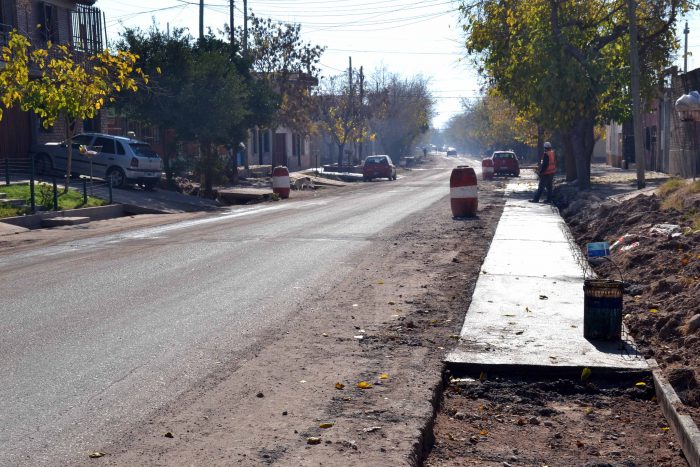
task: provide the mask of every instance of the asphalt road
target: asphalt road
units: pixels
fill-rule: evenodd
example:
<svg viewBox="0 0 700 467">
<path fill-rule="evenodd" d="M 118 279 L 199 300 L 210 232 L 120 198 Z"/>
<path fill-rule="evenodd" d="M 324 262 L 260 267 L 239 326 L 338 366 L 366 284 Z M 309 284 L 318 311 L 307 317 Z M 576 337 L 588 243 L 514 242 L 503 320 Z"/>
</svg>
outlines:
<svg viewBox="0 0 700 467">
<path fill-rule="evenodd" d="M 416 171 L 394 182 L 373 182 L 347 196 L 332 195 L 310 200 L 264 204 L 236 209 L 209 218 L 85 240 L 0 257 L 0 465 L 69 465 L 136 423 L 146 422 L 150 413 L 171 402 L 233 355 L 245 359 L 261 333 L 273 330 L 294 309 L 302 305 L 308 292 L 329 289 L 353 268 L 352 256 L 361 252 L 381 230 L 449 195 L 449 168 L 464 160 L 445 159 L 444 169 Z"/>
</svg>

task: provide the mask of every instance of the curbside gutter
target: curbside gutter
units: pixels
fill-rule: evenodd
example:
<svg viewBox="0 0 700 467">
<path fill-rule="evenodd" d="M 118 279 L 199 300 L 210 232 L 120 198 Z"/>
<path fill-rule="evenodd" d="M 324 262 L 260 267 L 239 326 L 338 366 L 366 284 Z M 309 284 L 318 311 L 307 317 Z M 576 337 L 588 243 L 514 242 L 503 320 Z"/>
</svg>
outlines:
<svg viewBox="0 0 700 467">
<path fill-rule="evenodd" d="M 700 431 L 691 416 L 679 413 L 678 407 L 684 407 L 682 402 L 673 388 L 663 375 L 657 363 L 654 359 L 648 359 L 647 361 L 651 369 L 658 400 L 663 414 L 667 421 L 673 428 L 677 435 L 680 441 L 682 450 L 688 463 L 692 467 L 700 467 Z"/>
<path fill-rule="evenodd" d="M 431 381 L 431 395 L 429 400 L 430 410 L 421 420 L 418 435 L 412 445 L 412 449 L 408 456 L 410 465 L 415 466 L 422 466 L 435 443 L 434 427 L 436 419 L 442 403 L 442 396 L 446 387 L 448 376 L 446 370 L 446 366 L 443 362 L 436 380 Z"/>
</svg>

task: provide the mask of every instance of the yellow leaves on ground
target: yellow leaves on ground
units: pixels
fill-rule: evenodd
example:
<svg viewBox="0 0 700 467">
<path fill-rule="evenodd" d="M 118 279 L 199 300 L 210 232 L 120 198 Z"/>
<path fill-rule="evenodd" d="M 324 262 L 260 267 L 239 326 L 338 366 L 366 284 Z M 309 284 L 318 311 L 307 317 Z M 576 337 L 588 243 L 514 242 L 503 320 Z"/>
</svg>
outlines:
<svg viewBox="0 0 700 467">
<path fill-rule="evenodd" d="M 647 310 L 651 313 L 658 313 L 658 309 L 653 308 L 651 309 Z"/>
<path fill-rule="evenodd" d="M 386 373 L 384 373 L 379 376 L 379 379 L 384 380 L 389 379 L 389 375 Z"/>
<path fill-rule="evenodd" d="M 361 381 L 357 383 L 357 387 L 361 389 L 369 389 L 373 387 L 372 384 L 365 381 Z"/>
<path fill-rule="evenodd" d="M 320 444 L 321 442 L 321 438 L 319 437 L 309 437 L 306 439 L 307 443 L 308 444 L 313 445 Z"/>
<path fill-rule="evenodd" d="M 587 367 L 582 370 L 582 371 L 580 379 L 582 382 L 588 380 L 591 375 L 591 371 L 590 368 Z"/>
<path fill-rule="evenodd" d="M 647 386 L 645 382 L 637 382 L 636 384 L 635 382 L 635 387 L 636 387 L 640 389 L 645 389 Z"/>
<path fill-rule="evenodd" d="M 344 384 L 340 382 L 336 382 L 335 384 L 335 388 L 338 390 L 343 390 L 345 386 Z"/>
<path fill-rule="evenodd" d="M 326 422 L 318 424 L 320 425 L 318 426 L 323 429 L 327 429 L 333 427 L 334 425 L 334 423 L 332 422 Z"/>
</svg>

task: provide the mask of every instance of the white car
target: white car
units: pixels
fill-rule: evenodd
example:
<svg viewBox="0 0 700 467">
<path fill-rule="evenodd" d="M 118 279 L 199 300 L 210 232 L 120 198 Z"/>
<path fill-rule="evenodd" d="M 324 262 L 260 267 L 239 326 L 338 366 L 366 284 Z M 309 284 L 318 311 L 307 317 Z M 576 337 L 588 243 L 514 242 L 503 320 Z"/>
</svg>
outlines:
<svg viewBox="0 0 700 467">
<path fill-rule="evenodd" d="M 141 184 L 147 189 L 153 189 L 161 179 L 161 157 L 151 148 L 148 143 L 130 138 L 98 133 L 83 133 L 75 136 L 72 141 L 73 150 L 72 155 L 71 172 L 80 175 L 90 175 L 110 181 L 113 187 L 122 187 L 127 184 Z M 65 172 L 67 163 L 67 143 L 63 142 L 52 142 L 32 147 L 32 151 L 34 155 L 37 173 L 42 174 L 50 174 L 55 171 L 61 171 Z M 87 147 L 90 151 L 83 155 L 80 150 L 81 145 Z"/>
</svg>

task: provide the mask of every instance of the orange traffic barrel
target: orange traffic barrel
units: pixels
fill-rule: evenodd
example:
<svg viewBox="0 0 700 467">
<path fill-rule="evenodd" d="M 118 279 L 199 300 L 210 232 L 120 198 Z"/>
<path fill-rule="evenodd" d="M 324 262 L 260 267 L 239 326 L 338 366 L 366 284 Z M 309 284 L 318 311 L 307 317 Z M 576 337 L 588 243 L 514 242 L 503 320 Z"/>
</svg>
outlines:
<svg viewBox="0 0 700 467">
<path fill-rule="evenodd" d="M 468 217 L 476 215 L 478 205 L 477 184 L 477 179 L 474 169 L 468 166 L 458 166 L 451 172 L 450 185 L 451 209 L 454 217 Z"/>
<path fill-rule="evenodd" d="M 482 160 L 482 180 L 492 180 L 494 173 L 494 166 L 493 159 L 487 158 Z"/>
<path fill-rule="evenodd" d="M 272 172 L 272 182 L 273 192 L 277 194 L 282 198 L 288 198 L 290 193 L 290 180 L 288 168 L 285 166 L 275 166 Z"/>
</svg>

